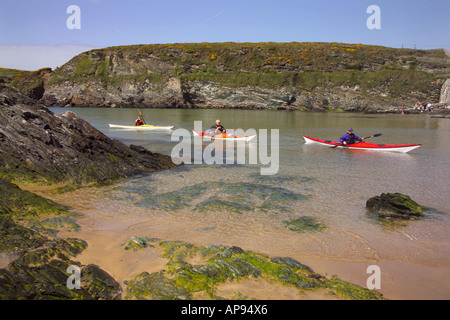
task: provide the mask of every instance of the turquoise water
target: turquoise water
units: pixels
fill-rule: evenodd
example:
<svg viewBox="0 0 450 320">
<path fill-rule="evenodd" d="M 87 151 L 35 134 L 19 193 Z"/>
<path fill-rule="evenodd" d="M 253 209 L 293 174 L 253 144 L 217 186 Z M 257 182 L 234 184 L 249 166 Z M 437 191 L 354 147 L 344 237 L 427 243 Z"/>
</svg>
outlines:
<svg viewBox="0 0 450 320">
<path fill-rule="evenodd" d="M 276 111 L 145 109 L 141 110 L 147 123 L 157 125 L 173 125 L 177 129 L 193 130 L 195 121 L 202 121 L 204 130 L 220 119 L 226 128 L 279 130 L 279 166 L 276 175 L 261 175 L 262 164 L 204 164 L 186 165 L 174 170 L 156 173 L 148 177 L 135 177 L 102 190 L 102 214 L 114 219 L 115 213 L 110 208 L 120 205 L 131 209 L 120 214 L 140 215 L 144 219 L 154 217 L 186 221 L 186 230 L 180 230 L 180 236 L 189 234 L 188 224 L 192 224 L 192 235 L 199 241 L 229 244 L 274 255 L 289 255 L 309 264 L 314 269 L 338 275 L 365 286 L 365 267 L 374 264 L 380 265 L 384 280 L 381 292 L 391 298 L 450 298 L 450 218 L 449 184 L 450 126 L 449 119 L 435 119 L 425 115 L 373 115 L 338 113 L 308 113 Z M 153 151 L 169 155 L 179 141 L 171 141 L 172 131 L 143 132 L 109 128 L 108 123 L 132 124 L 138 114 L 137 109 L 51 108 L 57 114 L 68 110 L 74 112 L 110 137 L 131 144 L 141 145 Z M 384 192 L 398 192 L 406 194 L 423 205 L 433 208 L 424 219 L 393 224 L 377 221 L 365 213 L 366 199 Z M 337 141 L 350 125 L 360 137 L 382 132 L 382 137 L 371 139 L 372 142 L 399 144 L 422 143 L 422 147 L 406 154 L 334 149 L 305 144 L 302 135 Z M 290 223 L 299 219 L 325 228 L 295 230 Z M 247 154 L 261 148 L 261 142 L 257 139 L 242 146 Z M 201 148 L 205 149 L 212 142 L 203 142 Z"/>
</svg>

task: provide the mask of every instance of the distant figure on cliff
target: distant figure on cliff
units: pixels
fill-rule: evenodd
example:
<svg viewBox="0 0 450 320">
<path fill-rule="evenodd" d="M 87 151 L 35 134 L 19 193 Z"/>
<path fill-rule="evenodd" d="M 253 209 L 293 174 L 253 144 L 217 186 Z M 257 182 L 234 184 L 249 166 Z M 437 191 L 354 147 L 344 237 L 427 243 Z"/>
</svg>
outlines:
<svg viewBox="0 0 450 320">
<path fill-rule="evenodd" d="M 226 132 L 226 129 L 221 125 L 221 121 L 220 120 L 216 120 L 215 126 L 214 124 L 210 129 L 214 131 L 214 135 Z"/>
<path fill-rule="evenodd" d="M 354 135 L 353 130 L 350 126 L 350 128 L 348 128 L 347 133 L 342 136 L 339 141 L 341 143 L 344 145 L 354 144 L 357 141 L 361 141 L 365 139 L 363 138 L 359 138 L 355 133 Z"/>
<path fill-rule="evenodd" d="M 135 120 L 135 126 L 140 126 L 144 125 L 144 124 L 143 120 L 141 116 L 137 116 L 139 117 Z"/>
</svg>

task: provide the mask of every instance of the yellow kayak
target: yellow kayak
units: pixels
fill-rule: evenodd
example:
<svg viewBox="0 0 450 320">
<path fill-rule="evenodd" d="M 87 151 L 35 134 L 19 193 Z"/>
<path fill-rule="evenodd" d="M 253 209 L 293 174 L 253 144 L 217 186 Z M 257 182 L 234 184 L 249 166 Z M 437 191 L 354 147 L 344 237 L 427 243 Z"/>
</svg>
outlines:
<svg viewBox="0 0 450 320">
<path fill-rule="evenodd" d="M 145 125 L 135 126 L 137 125 L 125 125 L 113 124 L 109 124 L 109 127 L 112 128 L 124 129 L 141 130 L 170 130 L 175 126 L 165 126 Z"/>
</svg>

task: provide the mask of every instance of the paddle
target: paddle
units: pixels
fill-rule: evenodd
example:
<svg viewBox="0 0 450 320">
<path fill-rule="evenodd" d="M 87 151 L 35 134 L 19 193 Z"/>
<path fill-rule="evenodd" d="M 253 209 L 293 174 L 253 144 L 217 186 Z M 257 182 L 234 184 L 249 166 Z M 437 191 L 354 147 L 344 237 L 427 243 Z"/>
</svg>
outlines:
<svg viewBox="0 0 450 320">
<path fill-rule="evenodd" d="M 144 125 L 146 124 L 141 112 L 140 112 L 139 108 L 138 111 L 139 113 L 141 118 L 142 118 Z"/>
<path fill-rule="evenodd" d="M 374 134 L 370 136 L 362 138 L 364 139 L 364 140 L 375 137 L 378 137 L 382 135 L 381 133 L 376 133 L 378 134 Z M 330 148 L 335 148 L 339 146 L 346 146 L 342 143 L 335 145 Z"/>
</svg>

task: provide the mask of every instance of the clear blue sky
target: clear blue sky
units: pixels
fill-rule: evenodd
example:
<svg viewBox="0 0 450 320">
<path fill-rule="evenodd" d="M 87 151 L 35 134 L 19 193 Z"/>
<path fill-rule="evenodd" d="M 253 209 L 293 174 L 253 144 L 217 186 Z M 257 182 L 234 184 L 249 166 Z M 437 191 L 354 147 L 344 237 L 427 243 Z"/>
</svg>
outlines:
<svg viewBox="0 0 450 320">
<path fill-rule="evenodd" d="M 450 0 L 269 0 L 173 0 L 169 1 L 135 0 L 0 0 L 0 67 L 5 67 L 32 70 L 47 66 L 54 67 L 62 64 L 78 53 L 91 48 L 101 48 L 110 46 L 149 43 L 198 42 L 269 42 L 338 42 L 372 44 L 394 47 L 416 47 L 420 49 L 444 48 L 450 51 Z M 381 12 L 381 30 L 369 30 L 365 24 L 371 14 L 365 12 L 370 5 L 379 5 Z M 66 11 L 71 4 L 81 8 L 81 30 L 69 30 L 65 24 L 70 15 Z"/>
</svg>

